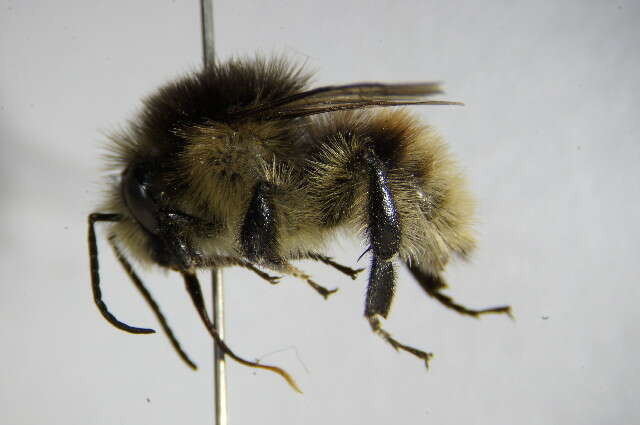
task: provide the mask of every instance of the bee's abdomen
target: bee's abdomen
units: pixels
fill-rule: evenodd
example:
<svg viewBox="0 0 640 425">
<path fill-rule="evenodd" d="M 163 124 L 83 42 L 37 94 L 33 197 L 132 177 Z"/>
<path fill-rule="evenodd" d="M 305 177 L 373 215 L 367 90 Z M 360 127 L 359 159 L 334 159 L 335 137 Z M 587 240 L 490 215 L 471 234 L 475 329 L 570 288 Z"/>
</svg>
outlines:
<svg viewBox="0 0 640 425">
<path fill-rule="evenodd" d="M 436 267 L 443 267 L 452 252 L 464 255 L 473 248 L 474 240 L 471 232 L 472 202 L 459 172 L 445 146 L 429 127 L 421 124 L 404 110 L 333 114 L 315 121 L 311 132 L 318 146 L 308 163 L 307 178 L 309 197 L 319 212 L 320 226 L 333 227 L 346 225 L 368 234 L 377 227 L 383 226 L 377 234 L 381 237 L 388 233 L 384 231 L 390 225 L 398 227 L 399 255 L 405 258 L 426 257 Z M 395 212 L 384 216 L 388 221 L 371 223 L 372 205 L 383 209 L 386 204 L 393 205 Z M 389 203 L 378 202 L 374 199 L 387 193 L 376 191 L 377 187 L 388 189 Z M 372 184 L 376 175 L 383 172 L 384 186 Z M 372 158 L 380 163 L 372 168 Z M 388 242 L 395 245 L 394 237 Z"/>
</svg>

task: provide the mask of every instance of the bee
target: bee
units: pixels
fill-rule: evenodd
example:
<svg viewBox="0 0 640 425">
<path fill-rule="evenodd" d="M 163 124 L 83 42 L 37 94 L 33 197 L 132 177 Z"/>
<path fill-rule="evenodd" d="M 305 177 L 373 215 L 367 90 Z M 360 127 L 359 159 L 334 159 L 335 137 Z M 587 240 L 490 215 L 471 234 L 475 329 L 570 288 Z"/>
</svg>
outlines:
<svg viewBox="0 0 640 425">
<path fill-rule="evenodd" d="M 240 363 L 277 372 L 297 391 L 295 383 L 283 369 L 242 359 L 225 344 L 207 314 L 196 270 L 234 266 L 245 267 L 270 283 L 277 283 L 281 273 L 304 281 L 325 298 L 335 291 L 322 286 L 291 262 L 307 259 L 321 262 L 355 279 L 360 271 L 335 262 L 325 253 L 328 244 L 339 230 L 350 230 L 362 236 L 371 258 L 364 313 L 373 331 L 397 350 L 407 351 L 428 364 L 432 354 L 401 343 L 382 327 L 382 320 L 388 316 L 396 285 L 396 263 L 404 263 L 422 289 L 441 304 L 462 314 L 475 317 L 490 313 L 511 314 L 508 305 L 477 310 L 462 306 L 441 291 L 447 287 L 442 274 L 451 257 L 467 258 L 475 246 L 472 227 L 473 202 L 459 169 L 439 137 L 405 108 L 410 105 L 457 105 L 461 103 L 425 99 L 442 93 L 438 83 L 383 84 L 365 83 L 309 88 L 310 74 L 281 58 L 269 59 L 236 59 L 206 68 L 163 86 L 144 101 L 144 109 L 126 130 L 112 136 L 111 164 L 119 174 L 98 213 L 89 214 L 89 250 L 92 287 L 96 306 L 109 323 L 129 333 L 150 333 L 154 330 L 130 326 L 112 315 L 102 300 L 95 226 L 97 222 L 110 222 L 108 239 L 121 265 L 149 304 L 179 355 L 192 367 L 196 368 L 179 344 L 162 313 L 128 259 L 180 272 L 201 320 L 221 350 Z"/>
</svg>

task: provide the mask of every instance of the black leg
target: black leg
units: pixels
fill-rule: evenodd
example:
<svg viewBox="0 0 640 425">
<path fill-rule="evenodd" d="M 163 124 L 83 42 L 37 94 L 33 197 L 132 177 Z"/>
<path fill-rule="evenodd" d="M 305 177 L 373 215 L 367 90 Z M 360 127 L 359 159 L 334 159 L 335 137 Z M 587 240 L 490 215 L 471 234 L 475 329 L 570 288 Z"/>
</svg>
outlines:
<svg viewBox="0 0 640 425">
<path fill-rule="evenodd" d="M 326 299 L 328 296 L 337 291 L 337 289 L 330 290 L 314 282 L 309 275 L 287 262 L 280 259 L 278 263 L 264 262 L 259 266 L 266 268 L 285 274 L 290 275 L 299 279 L 303 280 Z M 249 269 L 265 280 L 272 284 L 278 284 L 282 276 L 273 276 L 260 270 L 256 265 L 240 258 L 226 257 L 212 257 L 205 260 L 200 266 L 209 267 L 215 267 L 238 266 Z"/>
<path fill-rule="evenodd" d="M 512 318 L 510 306 L 502 306 L 480 309 L 471 309 L 457 303 L 450 297 L 439 292 L 447 287 L 446 283 L 441 276 L 430 273 L 413 264 L 406 263 L 407 267 L 416 280 L 425 292 L 445 306 L 461 314 L 477 318 L 484 314 L 506 314 Z"/>
<path fill-rule="evenodd" d="M 219 348 L 227 355 L 236 361 L 244 365 L 255 368 L 259 368 L 268 370 L 278 374 L 285 379 L 288 384 L 297 392 L 302 393 L 293 379 L 282 369 L 274 366 L 264 365 L 246 360 L 236 355 L 226 344 L 220 337 L 215 326 L 211 321 L 207 313 L 199 282 L 195 273 L 191 272 L 181 272 L 184 279 L 186 288 L 201 319 L 203 323 Z"/>
<path fill-rule="evenodd" d="M 260 180 L 255 186 L 252 198 L 249 204 L 241 230 L 240 239 L 244 255 L 251 263 L 255 262 L 276 271 L 294 276 L 305 281 L 326 299 L 332 293 L 336 291 L 327 289 L 313 281 L 308 275 L 283 260 L 278 253 L 276 210 L 272 198 L 273 185 Z"/>
<path fill-rule="evenodd" d="M 197 370 L 197 365 L 193 362 L 182 348 L 179 342 L 175 336 L 159 306 L 136 273 L 131 264 L 126 258 L 118 247 L 114 237 L 110 237 L 109 241 L 117 258 L 129 277 L 141 294 L 154 313 L 165 333 L 169 339 L 172 346 L 180 357 L 188 366 L 194 370 Z"/>
<path fill-rule="evenodd" d="M 214 257 L 202 258 L 196 267 L 211 268 L 220 268 L 234 266 L 239 266 L 250 270 L 266 281 L 273 285 L 278 284 L 282 276 L 273 276 L 261 270 L 255 265 L 252 263 L 236 257 L 224 256 L 212 256 Z"/>
<path fill-rule="evenodd" d="M 268 263 L 263 266 L 285 274 L 290 275 L 304 281 L 322 296 L 326 299 L 333 293 L 337 292 L 338 288 L 330 290 L 312 280 L 310 276 L 301 270 L 287 262 L 283 262 L 276 264 L 270 264 Z"/>
<path fill-rule="evenodd" d="M 135 327 L 126 324 L 118 320 L 113 314 L 109 312 L 107 306 L 103 301 L 100 286 L 100 280 L 98 254 L 97 244 L 95 230 L 95 222 L 116 222 L 122 220 L 119 214 L 109 214 L 93 213 L 88 216 L 88 237 L 90 264 L 91 280 L 94 301 L 100 312 L 108 322 L 117 328 L 129 333 L 140 334 L 147 334 L 156 332 L 152 329 Z"/>
<path fill-rule="evenodd" d="M 397 255 L 400 245 L 400 222 L 391 190 L 389 186 L 385 165 L 376 154 L 372 148 L 365 155 L 369 177 L 368 222 L 368 232 L 372 257 L 372 262 L 365 306 L 365 314 L 373 331 L 384 339 L 396 349 L 408 352 L 425 361 L 427 367 L 431 354 L 400 343 L 381 327 L 380 319 L 387 317 L 394 294 L 395 284 L 395 271 L 393 265 L 393 259 Z"/>
<path fill-rule="evenodd" d="M 266 182 L 260 181 L 255 185 L 253 195 L 248 207 L 241 230 L 240 239 L 244 255 L 250 262 L 261 262 L 266 261 L 273 262 L 277 262 L 278 254 L 276 212 L 271 195 L 272 185 Z"/>
<path fill-rule="evenodd" d="M 282 276 L 274 276 L 267 273 L 259 269 L 251 263 L 242 260 L 238 260 L 237 265 L 252 271 L 260 277 L 268 282 L 273 285 L 278 284 Z"/>
<path fill-rule="evenodd" d="M 400 227 L 399 218 L 391 190 L 388 183 L 388 179 L 384 163 L 383 163 L 372 148 L 365 155 L 369 180 L 368 219 L 368 232 L 373 254 L 378 260 L 392 260 L 399 250 L 400 242 Z"/>
<path fill-rule="evenodd" d="M 311 252 L 301 257 L 301 258 L 307 258 L 311 259 L 315 261 L 319 261 L 332 267 L 339 271 L 348 276 L 353 280 L 356 280 L 358 274 L 366 269 L 362 268 L 354 269 L 347 266 L 342 265 L 338 263 L 334 262 L 332 258 L 318 253 Z"/>
<path fill-rule="evenodd" d="M 388 314 L 395 290 L 395 270 L 393 266 L 393 262 L 380 260 L 373 255 L 371 266 L 369 281 L 366 295 L 365 312 L 365 316 L 369 318 L 378 315 L 386 318 Z"/>
<path fill-rule="evenodd" d="M 368 233 L 372 258 L 366 302 L 365 316 L 370 318 L 377 314 L 386 318 L 393 298 L 395 283 L 395 273 L 392 262 L 393 258 L 398 252 L 400 241 L 400 230 L 399 219 L 394 200 L 388 182 L 385 167 L 372 148 L 371 148 L 365 155 L 369 180 L 368 203 L 367 207 L 368 217 Z"/>
<path fill-rule="evenodd" d="M 398 350 L 402 350 L 412 354 L 420 359 L 424 360 L 426 369 L 430 368 L 429 367 L 429 360 L 433 357 L 432 353 L 425 352 L 410 346 L 405 345 L 399 342 L 394 338 L 385 330 L 381 326 L 379 316 L 373 316 L 368 318 L 373 331 L 387 341 L 394 349 Z"/>
</svg>

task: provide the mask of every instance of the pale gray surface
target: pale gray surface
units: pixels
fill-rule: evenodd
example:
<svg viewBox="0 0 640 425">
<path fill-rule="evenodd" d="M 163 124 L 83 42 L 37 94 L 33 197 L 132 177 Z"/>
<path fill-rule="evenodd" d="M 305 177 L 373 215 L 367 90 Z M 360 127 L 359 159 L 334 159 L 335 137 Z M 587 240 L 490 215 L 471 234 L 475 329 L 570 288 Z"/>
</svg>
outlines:
<svg viewBox="0 0 640 425">
<path fill-rule="evenodd" d="M 469 175 L 479 202 L 479 249 L 470 264 L 455 264 L 447 274 L 454 296 L 472 306 L 512 303 L 517 321 L 491 317 L 478 321 L 458 316 L 428 299 L 403 271 L 388 327 L 402 340 L 436 352 L 428 374 L 412 356 L 396 353 L 371 334 L 362 315 L 365 276 L 354 282 L 319 265 L 303 264 L 321 283 L 340 285 L 341 291 L 326 303 L 302 283 L 286 278 L 276 289 L 243 270 L 226 270 L 228 341 L 242 355 L 262 359 L 283 366 L 296 377 L 305 394 L 295 395 L 276 375 L 229 364 L 231 424 L 431 423 L 436 424 L 638 424 L 638 279 L 639 159 L 639 4 L 633 1 L 463 2 L 241 2 L 216 2 L 217 52 L 222 60 L 236 54 L 281 52 L 318 70 L 317 83 L 343 83 L 362 80 L 409 81 L 429 79 L 445 81 L 449 99 L 466 101 L 466 108 L 436 107 L 417 110 L 444 135 Z M 211 344 L 178 279 L 153 272 L 143 273 L 182 341 L 202 369 L 194 374 L 179 361 L 163 336 L 129 336 L 109 326 L 97 312 L 90 294 L 86 239 L 86 217 L 100 199 L 103 182 L 100 132 L 122 124 L 140 107 L 139 99 L 164 81 L 200 65 L 201 49 L 197 1 L 34 2 L 13 0 L 0 3 L 1 250 L 0 261 L 0 422 L 10 424 L 211 424 Z M 102 258 L 105 298 L 120 318 L 135 325 L 155 325 L 154 319 L 103 243 Z M 339 260 L 352 265 L 363 248 L 355 242 L 342 242 L 332 251 Z"/>
</svg>

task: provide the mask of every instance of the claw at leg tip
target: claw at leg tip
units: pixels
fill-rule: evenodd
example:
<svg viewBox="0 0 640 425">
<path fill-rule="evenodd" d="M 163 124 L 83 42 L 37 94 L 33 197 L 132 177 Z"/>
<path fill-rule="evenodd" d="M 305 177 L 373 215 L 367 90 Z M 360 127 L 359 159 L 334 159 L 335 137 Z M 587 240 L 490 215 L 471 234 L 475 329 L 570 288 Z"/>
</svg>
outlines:
<svg viewBox="0 0 640 425">
<path fill-rule="evenodd" d="M 357 275 L 366 269 L 362 268 L 360 268 L 355 270 L 354 271 L 350 276 L 352 279 L 353 280 L 357 280 Z"/>
<path fill-rule="evenodd" d="M 510 306 L 508 306 L 505 311 L 505 314 L 513 321 L 515 321 L 515 317 L 512 313 L 512 310 Z"/>
<path fill-rule="evenodd" d="M 332 290 L 323 291 L 321 294 L 324 298 L 326 300 L 327 300 L 329 296 L 337 292 L 339 288 L 335 288 Z"/>
</svg>

